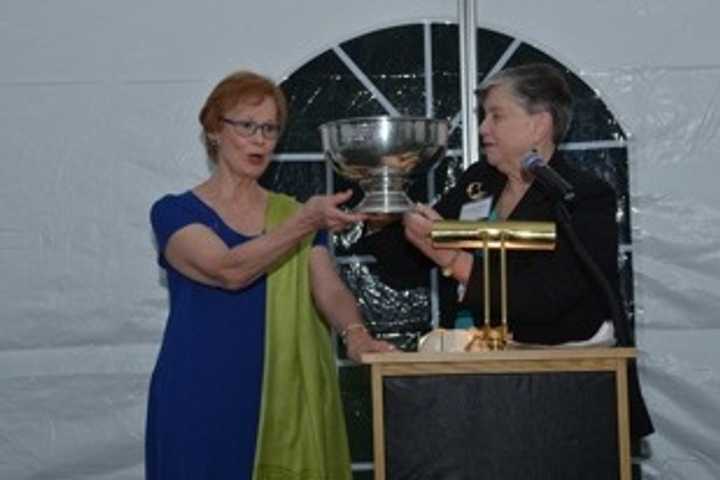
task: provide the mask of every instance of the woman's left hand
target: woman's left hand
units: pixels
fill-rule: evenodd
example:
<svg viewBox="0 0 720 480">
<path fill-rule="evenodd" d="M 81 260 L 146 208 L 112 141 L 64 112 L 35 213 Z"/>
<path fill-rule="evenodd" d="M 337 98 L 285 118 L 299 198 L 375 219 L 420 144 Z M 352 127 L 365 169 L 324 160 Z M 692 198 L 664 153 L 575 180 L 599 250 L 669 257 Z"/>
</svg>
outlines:
<svg viewBox="0 0 720 480">
<path fill-rule="evenodd" d="M 361 363 L 361 358 L 364 353 L 384 353 L 397 351 L 396 347 L 388 342 L 376 340 L 370 335 L 366 329 L 357 329 L 348 333 L 345 339 L 347 350 L 347 354 L 350 359 L 358 363 Z"/>
</svg>

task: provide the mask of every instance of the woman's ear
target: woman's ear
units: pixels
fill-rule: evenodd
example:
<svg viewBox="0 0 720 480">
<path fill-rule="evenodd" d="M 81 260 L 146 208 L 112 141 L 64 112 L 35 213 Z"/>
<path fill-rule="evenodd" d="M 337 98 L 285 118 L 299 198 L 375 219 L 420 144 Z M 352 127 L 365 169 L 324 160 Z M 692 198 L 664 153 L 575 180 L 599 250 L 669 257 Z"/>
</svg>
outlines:
<svg viewBox="0 0 720 480">
<path fill-rule="evenodd" d="M 533 130 L 535 144 L 540 145 L 549 142 L 553 142 L 553 121 L 551 113 L 547 111 L 542 111 L 533 115 Z"/>
</svg>

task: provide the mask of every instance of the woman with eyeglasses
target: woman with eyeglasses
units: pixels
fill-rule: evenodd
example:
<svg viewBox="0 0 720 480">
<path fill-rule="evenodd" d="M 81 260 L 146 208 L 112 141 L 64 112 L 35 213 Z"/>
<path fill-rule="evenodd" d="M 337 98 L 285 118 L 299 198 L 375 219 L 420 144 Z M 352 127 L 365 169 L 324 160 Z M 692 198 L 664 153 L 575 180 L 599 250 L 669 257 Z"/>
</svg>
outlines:
<svg viewBox="0 0 720 480">
<path fill-rule="evenodd" d="M 287 117 L 286 97 L 275 83 L 254 73 L 243 71 L 226 76 L 211 92 L 199 115 L 203 143 L 214 168 L 208 179 L 186 192 L 162 197 L 151 208 L 151 221 L 157 243 L 159 265 L 166 271 L 170 300 L 170 310 L 159 356 L 151 379 L 146 434 L 146 479 L 191 480 L 230 478 L 304 478 L 351 479 L 349 453 L 328 326 L 338 332 L 346 344 L 349 357 L 357 361 L 362 353 L 390 351 L 391 345 L 374 340 L 365 329 L 354 298 L 339 278 L 327 248 L 329 230 L 334 232 L 363 219 L 363 215 L 347 213 L 338 207 L 350 198 L 351 192 L 315 196 L 302 204 L 287 196 L 266 190 L 257 182 L 267 168 Z"/>
</svg>

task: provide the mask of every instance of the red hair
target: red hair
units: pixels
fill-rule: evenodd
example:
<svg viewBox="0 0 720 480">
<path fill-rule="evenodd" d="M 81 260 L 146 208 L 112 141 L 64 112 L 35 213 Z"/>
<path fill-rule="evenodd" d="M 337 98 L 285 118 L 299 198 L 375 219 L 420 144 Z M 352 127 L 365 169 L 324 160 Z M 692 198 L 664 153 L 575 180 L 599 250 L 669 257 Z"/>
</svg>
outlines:
<svg viewBox="0 0 720 480">
<path fill-rule="evenodd" d="M 275 103 L 277 114 L 277 123 L 283 131 L 287 118 L 287 103 L 284 93 L 272 80 L 250 71 L 237 71 L 222 79 L 212 90 L 199 114 L 199 120 L 203 129 L 201 137 L 209 158 L 213 161 L 217 161 L 217 145 L 208 135 L 217 132 L 222 128 L 222 119 L 226 112 L 232 109 L 240 103 L 246 103 L 252 105 L 258 105 L 266 98 L 271 98 Z"/>
</svg>

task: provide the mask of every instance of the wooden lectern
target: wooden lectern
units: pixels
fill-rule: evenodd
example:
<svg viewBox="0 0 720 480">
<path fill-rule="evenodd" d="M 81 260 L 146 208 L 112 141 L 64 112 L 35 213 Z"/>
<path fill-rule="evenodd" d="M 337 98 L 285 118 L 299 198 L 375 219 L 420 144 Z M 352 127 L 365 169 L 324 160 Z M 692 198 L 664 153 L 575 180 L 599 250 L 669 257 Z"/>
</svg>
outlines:
<svg viewBox="0 0 720 480">
<path fill-rule="evenodd" d="M 631 479 L 631 470 L 626 362 L 637 354 L 634 348 L 572 348 L 512 349 L 499 351 L 468 353 L 395 353 L 362 355 L 363 363 L 370 364 L 372 379 L 374 462 L 375 480 L 436 479 L 452 480 L 503 479 Z"/>
</svg>

